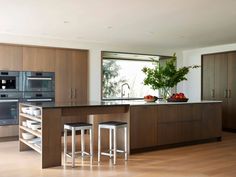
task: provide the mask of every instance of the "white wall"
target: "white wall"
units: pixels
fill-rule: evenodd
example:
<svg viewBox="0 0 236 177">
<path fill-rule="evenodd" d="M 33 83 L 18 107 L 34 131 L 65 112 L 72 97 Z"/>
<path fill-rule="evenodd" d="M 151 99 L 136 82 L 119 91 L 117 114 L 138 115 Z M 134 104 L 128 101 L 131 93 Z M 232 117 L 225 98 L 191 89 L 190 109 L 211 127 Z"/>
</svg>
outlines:
<svg viewBox="0 0 236 177">
<path fill-rule="evenodd" d="M 68 41 L 60 39 L 46 38 L 39 37 L 23 36 L 10 35 L 4 34 L 0 34 L 0 43 L 12 43 L 17 44 L 34 45 L 45 46 L 62 47 L 66 48 L 89 49 L 89 101 L 100 101 L 101 97 L 101 51 L 114 51 L 125 52 L 142 53 L 151 54 L 168 55 L 172 55 L 176 51 L 179 61 L 177 66 L 182 65 L 182 53 L 175 50 L 162 50 L 160 49 L 141 46 L 126 46 L 122 45 L 122 46 L 98 43 L 92 43 L 73 41 Z"/>
<path fill-rule="evenodd" d="M 204 54 L 214 53 L 227 51 L 231 51 L 236 50 L 236 43 L 232 44 L 222 45 L 209 47 L 183 51 L 183 60 L 182 62 L 183 66 L 194 65 L 201 65 L 201 55 Z M 187 77 L 188 79 L 188 81 L 184 81 L 182 91 L 187 94 L 188 97 L 192 100 L 200 100 L 201 98 L 201 69 L 199 68 L 200 69 L 195 69 L 190 71 Z"/>
</svg>

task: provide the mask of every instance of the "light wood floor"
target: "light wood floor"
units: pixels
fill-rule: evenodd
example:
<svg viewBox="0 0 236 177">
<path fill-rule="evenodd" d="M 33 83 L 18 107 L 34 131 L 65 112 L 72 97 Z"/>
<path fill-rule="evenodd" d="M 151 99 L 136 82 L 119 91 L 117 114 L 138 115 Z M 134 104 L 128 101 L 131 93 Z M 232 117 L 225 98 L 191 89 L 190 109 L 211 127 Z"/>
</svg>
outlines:
<svg viewBox="0 0 236 177">
<path fill-rule="evenodd" d="M 83 176 L 90 177 L 127 177 L 195 177 L 205 177 L 209 176 L 214 177 L 232 177 L 236 176 L 236 134 L 230 133 L 223 133 L 223 142 L 218 142 L 184 147 L 150 152 L 141 154 L 131 155 L 128 162 L 126 163 L 120 158 L 117 165 L 113 166 L 107 157 L 103 158 L 101 164 L 98 166 L 96 159 L 92 167 L 89 164 L 89 160 L 82 163 L 82 160 L 78 161 L 78 167 L 74 168 L 67 167 L 65 168 L 61 167 L 48 169 L 40 169 L 40 155 L 34 151 L 22 152 L 18 151 L 18 141 L 6 142 L 0 142 L 0 176 L 3 177 L 75 177 Z"/>
</svg>

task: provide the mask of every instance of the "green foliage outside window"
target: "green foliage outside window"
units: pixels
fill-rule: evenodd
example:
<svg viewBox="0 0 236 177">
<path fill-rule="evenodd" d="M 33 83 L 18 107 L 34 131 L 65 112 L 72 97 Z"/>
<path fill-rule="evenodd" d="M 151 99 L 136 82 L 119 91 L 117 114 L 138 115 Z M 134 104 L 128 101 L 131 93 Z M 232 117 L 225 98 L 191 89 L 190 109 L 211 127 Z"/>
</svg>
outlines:
<svg viewBox="0 0 236 177">
<path fill-rule="evenodd" d="M 123 79 L 118 79 L 120 67 L 119 64 L 118 66 L 115 60 L 108 60 L 103 62 L 103 71 L 102 69 L 103 74 L 103 78 L 102 82 L 103 86 L 103 98 L 108 98 L 115 97 L 116 95 L 121 93 L 120 86 L 123 83 L 127 81 Z"/>
</svg>

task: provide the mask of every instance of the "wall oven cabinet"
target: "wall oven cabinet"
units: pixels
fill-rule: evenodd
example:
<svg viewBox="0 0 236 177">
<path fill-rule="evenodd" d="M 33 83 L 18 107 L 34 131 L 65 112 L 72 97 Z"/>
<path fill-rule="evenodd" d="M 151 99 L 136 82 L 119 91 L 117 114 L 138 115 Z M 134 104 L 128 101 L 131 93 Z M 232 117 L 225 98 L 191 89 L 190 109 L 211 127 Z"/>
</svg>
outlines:
<svg viewBox="0 0 236 177">
<path fill-rule="evenodd" d="M 0 92 L 11 91 L 15 91 L 13 92 L 19 91 L 23 90 L 22 89 L 21 85 L 23 85 L 19 83 L 21 80 L 21 73 L 17 71 L 0 71 Z"/>
<path fill-rule="evenodd" d="M 55 74 L 52 72 L 23 72 L 23 90 L 27 92 L 42 92 L 46 91 L 49 92 L 53 92 L 55 88 Z"/>
<path fill-rule="evenodd" d="M 18 124 L 18 104 L 20 100 L 21 94 L 22 93 L 16 93 L 12 92 L 10 93 L 1 93 L 0 96 L 0 125 L 14 125 Z"/>
</svg>

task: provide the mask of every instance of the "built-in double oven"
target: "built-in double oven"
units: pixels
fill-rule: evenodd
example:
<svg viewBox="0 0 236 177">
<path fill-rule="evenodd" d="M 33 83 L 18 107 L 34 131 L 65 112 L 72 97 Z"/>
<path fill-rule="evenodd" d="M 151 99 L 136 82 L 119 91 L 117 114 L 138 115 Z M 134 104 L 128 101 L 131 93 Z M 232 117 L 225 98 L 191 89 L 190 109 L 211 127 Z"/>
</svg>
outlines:
<svg viewBox="0 0 236 177">
<path fill-rule="evenodd" d="M 54 89 L 55 83 L 55 74 L 52 72 L 23 72 L 23 90 L 26 92 L 54 92 L 55 88 Z"/>
<path fill-rule="evenodd" d="M 23 96 L 23 92 L 22 84 L 20 84 L 20 81 L 22 81 L 22 73 L 15 71 L 0 71 L 0 125 L 8 125 L 17 124 L 18 122 L 18 104 L 22 98 Z"/>
<path fill-rule="evenodd" d="M 0 71 L 0 125 L 7 125 L 18 124 L 18 106 L 19 102 L 54 102 L 55 98 L 55 73 L 51 72 L 27 72 L 29 71 L 24 72 L 12 71 Z"/>
</svg>

